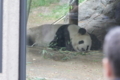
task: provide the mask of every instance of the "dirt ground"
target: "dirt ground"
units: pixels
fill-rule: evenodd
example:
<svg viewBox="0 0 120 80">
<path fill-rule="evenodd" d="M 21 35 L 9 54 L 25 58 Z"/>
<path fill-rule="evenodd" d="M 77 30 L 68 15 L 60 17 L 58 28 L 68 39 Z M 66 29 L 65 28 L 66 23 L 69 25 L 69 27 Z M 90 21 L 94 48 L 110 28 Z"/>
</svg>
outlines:
<svg viewBox="0 0 120 80">
<path fill-rule="evenodd" d="M 47 52 L 43 54 L 43 48 L 35 47 L 29 47 L 27 53 L 27 79 L 30 80 L 61 80 L 103 80 L 102 70 L 102 66 L 101 61 L 103 57 L 103 54 L 99 51 L 92 51 L 84 54 L 77 54 L 73 52 L 70 53 L 68 52 L 64 54 L 60 53 L 57 52 L 59 51 L 46 50 Z M 55 53 L 53 54 L 51 56 L 51 53 Z M 33 78 L 35 78 L 37 79 L 31 79 Z M 65 52 L 63 51 L 62 51 L 63 53 Z M 42 79 L 42 78 L 46 78 L 44 79 Z M 77 55 L 72 55 L 75 54 Z M 41 78 L 39 79 L 36 78 Z M 66 58 L 67 57 L 69 58 Z M 67 59 L 64 59 L 65 58 Z"/>
</svg>

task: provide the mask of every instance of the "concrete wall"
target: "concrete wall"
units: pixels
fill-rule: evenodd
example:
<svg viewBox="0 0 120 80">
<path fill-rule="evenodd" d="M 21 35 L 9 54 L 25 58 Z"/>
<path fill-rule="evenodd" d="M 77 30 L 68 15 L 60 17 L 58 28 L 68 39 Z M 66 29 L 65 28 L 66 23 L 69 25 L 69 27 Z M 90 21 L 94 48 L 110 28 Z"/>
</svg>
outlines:
<svg viewBox="0 0 120 80">
<path fill-rule="evenodd" d="M 18 47 L 19 39 L 19 0 L 3 0 L 4 3 L 3 4 L 4 9 L 3 10 L 3 57 L 2 55 L 3 59 L 3 71 L 4 72 L 0 73 L 0 80 L 18 80 L 18 63 L 19 45 Z"/>
</svg>

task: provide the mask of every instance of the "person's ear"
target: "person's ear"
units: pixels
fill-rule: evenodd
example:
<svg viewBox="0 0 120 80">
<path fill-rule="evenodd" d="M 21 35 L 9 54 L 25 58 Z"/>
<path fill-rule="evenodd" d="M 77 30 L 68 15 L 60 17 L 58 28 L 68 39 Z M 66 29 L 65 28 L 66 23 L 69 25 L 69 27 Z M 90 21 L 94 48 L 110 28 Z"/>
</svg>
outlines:
<svg viewBox="0 0 120 80">
<path fill-rule="evenodd" d="M 102 62 L 103 64 L 103 69 L 104 77 L 108 79 L 114 78 L 113 77 L 113 73 L 109 60 L 106 58 L 104 58 Z"/>
</svg>

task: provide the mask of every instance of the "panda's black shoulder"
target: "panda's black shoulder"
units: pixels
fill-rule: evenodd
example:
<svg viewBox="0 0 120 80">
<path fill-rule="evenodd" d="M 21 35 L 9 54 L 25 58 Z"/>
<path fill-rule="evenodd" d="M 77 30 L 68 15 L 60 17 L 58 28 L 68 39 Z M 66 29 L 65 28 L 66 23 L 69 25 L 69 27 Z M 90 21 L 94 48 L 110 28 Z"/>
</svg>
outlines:
<svg viewBox="0 0 120 80">
<path fill-rule="evenodd" d="M 65 25 L 62 25 L 57 29 L 60 30 L 62 29 L 62 30 L 68 27 L 70 24 L 63 24 Z"/>
<path fill-rule="evenodd" d="M 56 33 L 56 35 L 63 34 L 65 30 L 66 32 L 67 28 L 70 24 L 63 24 L 65 25 L 61 25 L 58 29 Z"/>
</svg>

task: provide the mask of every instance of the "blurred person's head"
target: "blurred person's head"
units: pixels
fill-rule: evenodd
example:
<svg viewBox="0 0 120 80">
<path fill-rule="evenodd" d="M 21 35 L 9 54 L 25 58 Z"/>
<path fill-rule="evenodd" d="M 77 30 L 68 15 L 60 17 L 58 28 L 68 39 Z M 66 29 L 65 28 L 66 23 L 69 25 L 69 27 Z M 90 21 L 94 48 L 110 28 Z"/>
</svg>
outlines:
<svg viewBox="0 0 120 80">
<path fill-rule="evenodd" d="M 120 27 L 116 27 L 116 28 L 111 29 L 106 36 L 104 42 L 103 50 L 104 56 L 103 61 L 104 75 L 106 80 L 118 80 L 119 79 L 120 80 Z"/>
</svg>

